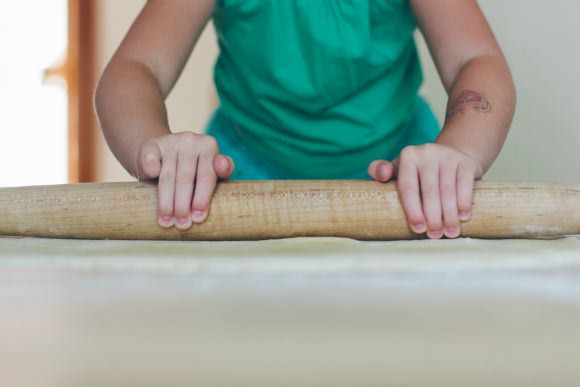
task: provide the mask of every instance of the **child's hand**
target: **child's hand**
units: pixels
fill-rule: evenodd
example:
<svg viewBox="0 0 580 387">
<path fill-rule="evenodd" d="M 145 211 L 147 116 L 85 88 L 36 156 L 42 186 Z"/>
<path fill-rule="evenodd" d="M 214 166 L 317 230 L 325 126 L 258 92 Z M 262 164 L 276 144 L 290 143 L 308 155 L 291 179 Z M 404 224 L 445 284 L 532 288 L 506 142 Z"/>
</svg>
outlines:
<svg viewBox="0 0 580 387">
<path fill-rule="evenodd" d="M 187 230 L 192 226 L 192 222 L 199 223 L 203 222 L 208 216 L 211 201 L 217 182 L 217 178 L 228 178 L 233 173 L 234 163 L 231 158 L 220 154 L 217 142 L 211 136 L 195 134 L 191 132 L 183 132 L 149 139 L 140 147 L 138 159 L 138 176 L 140 180 L 159 178 L 158 189 L 158 221 L 161 227 L 167 228 L 175 225 L 178 229 Z"/>
<path fill-rule="evenodd" d="M 474 181 L 482 176 L 483 170 L 479 163 L 469 156 L 453 148 L 437 144 L 428 144 L 420 146 L 410 146 L 403 149 L 399 158 L 392 163 L 382 160 L 373 161 L 369 166 L 369 174 L 375 181 L 386 182 L 397 176 L 397 184 L 402 204 L 406 214 L 409 225 L 415 233 L 420 234 L 427 232 L 428 238 L 439 239 L 444 235 L 449 238 L 456 238 L 461 234 L 460 221 L 468 221 L 471 216 Z"/>
</svg>

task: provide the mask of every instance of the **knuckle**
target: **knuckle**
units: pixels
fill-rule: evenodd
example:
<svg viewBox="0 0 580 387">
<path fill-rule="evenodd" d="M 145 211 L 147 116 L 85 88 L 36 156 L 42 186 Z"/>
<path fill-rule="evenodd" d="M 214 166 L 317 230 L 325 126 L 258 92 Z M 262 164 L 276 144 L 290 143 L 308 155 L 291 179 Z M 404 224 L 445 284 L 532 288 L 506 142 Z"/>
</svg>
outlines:
<svg viewBox="0 0 580 387">
<path fill-rule="evenodd" d="M 445 157 L 441 162 L 441 167 L 448 171 L 455 171 L 457 174 L 460 163 L 460 160 L 455 156 L 445 156 Z"/>
<path fill-rule="evenodd" d="M 432 154 L 438 151 L 439 149 L 439 148 L 436 144 L 432 143 L 428 143 L 421 145 L 421 150 L 429 154 Z"/>
<path fill-rule="evenodd" d="M 207 135 L 203 137 L 203 140 L 204 148 L 211 151 L 217 151 L 218 147 L 218 144 L 216 139 L 212 136 Z"/>
<path fill-rule="evenodd" d="M 182 152 L 191 152 L 193 151 L 196 144 L 195 134 L 187 132 L 185 132 L 179 135 L 179 140 L 176 142 L 175 146 L 175 150 L 181 153 Z"/>
<path fill-rule="evenodd" d="M 407 146 L 401 151 L 400 156 L 403 159 L 411 159 L 415 156 L 417 151 L 417 147 L 415 146 Z"/>
<path fill-rule="evenodd" d="M 416 150 L 417 152 L 418 153 L 424 156 L 424 155 L 428 154 L 430 149 L 429 144 L 422 144 L 424 145 L 419 145 Z"/>
<path fill-rule="evenodd" d="M 436 144 L 425 144 L 420 147 L 421 160 L 422 159 L 426 165 L 430 165 L 436 162 L 441 163 L 442 161 L 440 156 L 441 156 L 440 150 Z"/>
<path fill-rule="evenodd" d="M 192 132 L 186 131 L 184 132 L 178 133 L 177 135 L 179 138 L 180 142 L 192 143 L 194 142 L 196 138 L 196 134 Z"/>
</svg>

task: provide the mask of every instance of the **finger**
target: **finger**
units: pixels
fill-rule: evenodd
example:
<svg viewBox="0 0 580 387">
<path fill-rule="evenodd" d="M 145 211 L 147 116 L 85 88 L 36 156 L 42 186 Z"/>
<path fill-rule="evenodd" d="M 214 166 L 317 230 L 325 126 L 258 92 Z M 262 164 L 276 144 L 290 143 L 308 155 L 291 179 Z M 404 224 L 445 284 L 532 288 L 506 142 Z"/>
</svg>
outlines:
<svg viewBox="0 0 580 387">
<path fill-rule="evenodd" d="M 428 229 L 427 236 L 432 239 L 438 239 L 443 236 L 442 217 L 439 181 L 439 168 L 438 164 L 428 163 L 419 171 L 419 177 L 421 188 L 421 196 L 423 204 L 423 209 L 427 222 L 427 227 Z"/>
<path fill-rule="evenodd" d="M 139 158 L 137 173 L 137 178 L 140 180 L 153 179 L 159 177 L 161 170 L 161 152 L 158 145 L 150 142 L 143 145 L 140 151 Z"/>
<path fill-rule="evenodd" d="M 474 185 L 475 177 L 474 173 L 467 170 L 464 166 L 460 165 L 457 172 L 457 197 L 459 216 L 460 221 L 467 221 L 471 219 L 472 215 L 472 208 Z"/>
<path fill-rule="evenodd" d="M 368 173 L 370 177 L 374 180 L 381 182 L 386 182 L 390 180 L 393 176 L 393 171 L 394 169 L 392 163 L 384 160 L 376 160 L 369 164 Z"/>
<path fill-rule="evenodd" d="M 199 165 L 197 173 L 195 190 L 192 207 L 192 220 L 196 223 L 202 223 L 208 216 L 210 207 L 211 199 L 214 193 L 217 181 L 217 177 L 213 168 L 214 153 L 209 154 L 201 154 L 199 161 Z"/>
<path fill-rule="evenodd" d="M 159 176 L 158 189 L 158 213 L 160 226 L 167 228 L 171 227 L 175 224 L 174 211 L 174 197 L 177 161 L 177 154 L 174 152 L 168 152 L 163 157 L 161 165 L 161 171 Z"/>
<path fill-rule="evenodd" d="M 421 234 L 427 231 L 426 223 L 421 206 L 417 168 L 415 163 L 408 159 L 403 159 L 400 163 L 397 183 L 401 201 L 407 217 L 407 220 L 414 233 Z"/>
<path fill-rule="evenodd" d="M 176 220 L 176 227 L 182 230 L 186 230 L 190 228 L 192 224 L 191 213 L 191 204 L 193 195 L 197 164 L 197 154 L 190 150 L 184 150 L 178 154 L 176 180 L 175 187 L 174 208 L 174 212 Z"/>
<path fill-rule="evenodd" d="M 230 157 L 219 154 L 214 157 L 213 164 L 214 169 L 216 173 L 219 178 L 226 179 L 230 177 L 234 171 L 235 165 L 234 160 Z"/>
<path fill-rule="evenodd" d="M 458 216 L 457 193 L 456 183 L 457 177 L 457 165 L 451 165 L 440 168 L 440 184 L 441 204 L 443 213 L 444 233 L 447 238 L 457 238 L 460 233 L 460 226 Z"/>
</svg>

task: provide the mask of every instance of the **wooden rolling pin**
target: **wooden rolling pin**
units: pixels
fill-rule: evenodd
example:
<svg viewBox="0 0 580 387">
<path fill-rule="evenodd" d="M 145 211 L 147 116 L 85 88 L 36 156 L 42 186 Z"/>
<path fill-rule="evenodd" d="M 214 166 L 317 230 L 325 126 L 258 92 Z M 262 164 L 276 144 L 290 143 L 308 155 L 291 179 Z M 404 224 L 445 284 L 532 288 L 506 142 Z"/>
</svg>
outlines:
<svg viewBox="0 0 580 387">
<path fill-rule="evenodd" d="M 384 184 L 368 181 L 241 181 L 220 183 L 213 200 L 210 216 L 204 224 L 194 226 L 189 230 L 163 229 L 158 226 L 156 212 L 156 185 L 142 183 L 110 183 L 43 186 L 0 189 L 0 235 L 93 239 L 184 240 L 250 240 L 302 236 L 337 236 L 368 240 L 388 240 L 417 238 L 408 228 L 394 183 Z M 473 219 L 462 226 L 462 236 L 482 238 L 551 238 L 580 233 L 580 187 L 542 184 L 504 184 L 479 182 L 476 186 Z"/>
</svg>

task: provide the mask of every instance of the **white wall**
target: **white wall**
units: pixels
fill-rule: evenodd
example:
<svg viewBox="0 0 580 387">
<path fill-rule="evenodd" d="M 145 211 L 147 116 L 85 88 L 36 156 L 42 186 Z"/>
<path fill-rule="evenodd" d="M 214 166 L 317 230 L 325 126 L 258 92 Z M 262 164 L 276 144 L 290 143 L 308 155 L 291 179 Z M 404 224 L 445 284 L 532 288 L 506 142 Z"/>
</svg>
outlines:
<svg viewBox="0 0 580 387">
<path fill-rule="evenodd" d="M 518 90 L 518 109 L 508 141 L 500 157 L 486 177 L 489 180 L 578 182 L 580 178 L 577 168 L 580 163 L 580 116 L 577 112 L 576 103 L 579 99 L 580 73 L 576 68 L 580 58 L 580 30 L 575 27 L 580 9 L 580 3 L 573 0 L 553 0 L 549 1 L 533 0 L 480 0 L 481 4 L 510 62 Z M 203 36 L 183 76 L 168 102 L 172 129 L 177 130 L 201 130 L 212 109 L 214 98 L 211 75 L 211 66 L 216 54 L 215 38 L 211 27 Z M 133 19 L 144 2 L 143 0 L 101 0 L 102 63 L 106 62 Z M 425 47 L 421 44 L 422 55 L 424 59 L 426 79 L 424 91 L 441 118 L 445 109 L 446 97 Z M 122 180 L 128 178 L 103 145 L 103 157 L 100 169 L 101 180 Z"/>
</svg>

